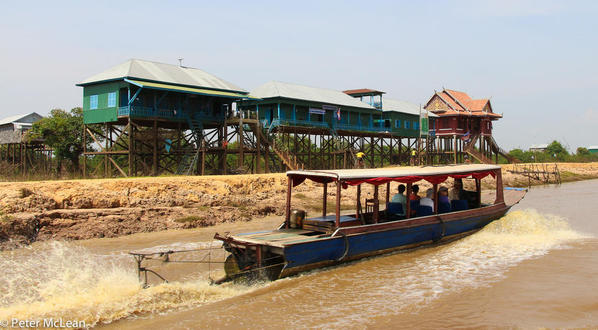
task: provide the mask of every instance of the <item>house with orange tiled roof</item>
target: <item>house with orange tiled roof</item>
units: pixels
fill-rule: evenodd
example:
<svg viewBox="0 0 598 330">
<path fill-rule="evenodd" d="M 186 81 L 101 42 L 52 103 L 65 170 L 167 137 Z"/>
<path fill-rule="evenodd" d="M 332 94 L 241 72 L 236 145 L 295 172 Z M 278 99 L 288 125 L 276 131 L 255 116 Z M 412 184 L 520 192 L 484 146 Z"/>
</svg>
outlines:
<svg viewBox="0 0 598 330">
<path fill-rule="evenodd" d="M 436 92 L 426 104 L 424 108 L 440 117 L 437 122 L 436 131 L 436 136 L 458 135 L 457 136 L 469 134 L 474 135 L 478 134 L 483 135 L 492 135 L 492 121 L 502 118 L 502 115 L 494 113 L 489 99 L 472 99 L 466 92 L 444 89 L 440 92 Z"/>
<path fill-rule="evenodd" d="M 423 108 L 439 116 L 436 121 L 435 134 L 442 143 L 447 144 L 453 153 L 455 163 L 463 161 L 467 153 L 483 163 L 497 162 L 499 153 L 510 159 L 506 152 L 502 151 L 492 136 L 493 122 L 499 119 L 503 116 L 494 112 L 489 99 L 472 99 L 466 92 L 444 89 L 440 92 L 436 91 Z M 491 160 L 495 156 L 495 161 Z"/>
</svg>

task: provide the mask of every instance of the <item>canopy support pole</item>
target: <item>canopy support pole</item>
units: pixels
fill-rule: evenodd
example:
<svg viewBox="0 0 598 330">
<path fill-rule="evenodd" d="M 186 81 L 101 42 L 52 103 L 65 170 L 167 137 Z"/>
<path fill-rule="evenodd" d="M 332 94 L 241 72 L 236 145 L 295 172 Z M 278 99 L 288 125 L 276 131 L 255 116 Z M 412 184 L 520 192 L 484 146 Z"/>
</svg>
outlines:
<svg viewBox="0 0 598 330">
<path fill-rule="evenodd" d="M 379 219 L 379 187 L 380 186 L 376 185 L 374 187 L 374 213 L 373 215 L 374 219 L 374 223 L 378 223 Z"/>
<path fill-rule="evenodd" d="M 335 212 L 336 218 L 335 217 L 336 228 L 340 228 L 340 220 L 341 200 L 341 184 L 340 179 L 338 182 L 337 180 L 336 191 L 336 208 Z"/>
<path fill-rule="evenodd" d="M 359 213 L 361 206 L 361 184 L 357 185 L 357 195 L 356 212 L 356 216 L 355 216 L 358 220 L 360 217 L 360 211 Z"/>
<path fill-rule="evenodd" d="M 324 183 L 323 192 L 323 203 L 322 216 L 325 217 L 327 213 L 327 189 L 328 183 Z"/>
<path fill-rule="evenodd" d="M 390 201 L 390 182 L 387 182 L 386 187 L 386 207 Z"/>
<path fill-rule="evenodd" d="M 481 179 L 475 179 L 476 189 L 476 206 L 477 208 L 481 207 Z"/>
<path fill-rule="evenodd" d="M 504 194 L 502 178 L 502 174 L 501 169 L 497 169 L 495 173 L 496 173 L 496 197 L 495 204 L 503 203 L 504 201 Z"/>
<path fill-rule="evenodd" d="M 286 179 L 288 180 L 287 191 L 286 201 L 285 218 L 285 228 L 289 228 L 290 226 L 290 213 L 291 197 L 292 183 L 292 179 L 290 176 Z"/>
<path fill-rule="evenodd" d="M 434 214 L 438 214 L 438 184 L 433 184 L 433 194 L 434 210 Z"/>
<path fill-rule="evenodd" d="M 410 196 L 412 192 L 412 183 L 407 183 L 406 202 L 406 212 L 405 216 L 407 219 L 410 218 L 411 214 L 411 203 Z"/>
</svg>

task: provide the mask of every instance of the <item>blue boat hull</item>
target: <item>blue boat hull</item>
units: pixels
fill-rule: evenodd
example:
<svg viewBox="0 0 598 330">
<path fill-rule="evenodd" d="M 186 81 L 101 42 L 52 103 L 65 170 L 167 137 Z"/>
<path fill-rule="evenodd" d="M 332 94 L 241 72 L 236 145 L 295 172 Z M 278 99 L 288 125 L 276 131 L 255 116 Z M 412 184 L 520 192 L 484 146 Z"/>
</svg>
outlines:
<svg viewBox="0 0 598 330">
<path fill-rule="evenodd" d="M 322 267 L 374 255 L 382 254 L 397 250 L 414 248 L 423 245 L 438 243 L 456 239 L 475 232 L 495 220 L 500 218 L 508 211 L 509 207 L 496 208 L 492 207 L 485 212 L 476 212 L 470 215 L 468 211 L 460 212 L 463 216 L 444 221 L 442 216 L 429 217 L 432 223 L 402 227 L 400 223 L 374 226 L 369 230 L 353 234 L 343 234 L 343 232 L 333 238 L 290 245 L 284 248 L 283 253 L 286 264 L 279 277 L 284 277 L 311 269 Z M 379 231 L 376 227 L 381 227 Z"/>
</svg>

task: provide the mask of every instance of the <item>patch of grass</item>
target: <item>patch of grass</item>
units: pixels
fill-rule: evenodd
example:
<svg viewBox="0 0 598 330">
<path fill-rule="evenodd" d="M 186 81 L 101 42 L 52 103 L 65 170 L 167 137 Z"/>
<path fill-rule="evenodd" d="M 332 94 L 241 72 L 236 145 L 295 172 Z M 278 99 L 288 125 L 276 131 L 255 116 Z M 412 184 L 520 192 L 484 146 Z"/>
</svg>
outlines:
<svg viewBox="0 0 598 330">
<path fill-rule="evenodd" d="M 191 216 L 187 216 L 175 219 L 174 221 L 178 223 L 188 223 L 202 220 L 203 218 L 199 216 L 193 215 L 189 215 Z"/>
<path fill-rule="evenodd" d="M 561 181 L 564 182 L 571 182 L 585 180 L 594 179 L 598 178 L 598 175 L 588 174 L 578 174 L 567 171 L 560 171 Z"/>
<path fill-rule="evenodd" d="M 306 194 L 300 193 L 296 193 L 298 194 L 294 194 L 293 197 L 294 198 L 301 200 L 309 199 L 308 198 L 308 196 L 304 195 Z"/>
</svg>

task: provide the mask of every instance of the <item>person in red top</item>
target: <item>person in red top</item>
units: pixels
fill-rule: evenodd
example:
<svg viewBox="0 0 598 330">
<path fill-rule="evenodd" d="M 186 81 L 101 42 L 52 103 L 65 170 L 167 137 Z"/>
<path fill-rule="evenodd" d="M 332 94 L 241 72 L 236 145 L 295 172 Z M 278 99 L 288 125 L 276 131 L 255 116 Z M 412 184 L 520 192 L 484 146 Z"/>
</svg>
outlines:
<svg viewBox="0 0 598 330">
<path fill-rule="evenodd" d="M 421 197 L 418 194 L 419 190 L 419 186 L 416 184 L 412 186 L 412 193 L 410 195 L 409 199 L 412 200 L 420 200 Z"/>
</svg>

